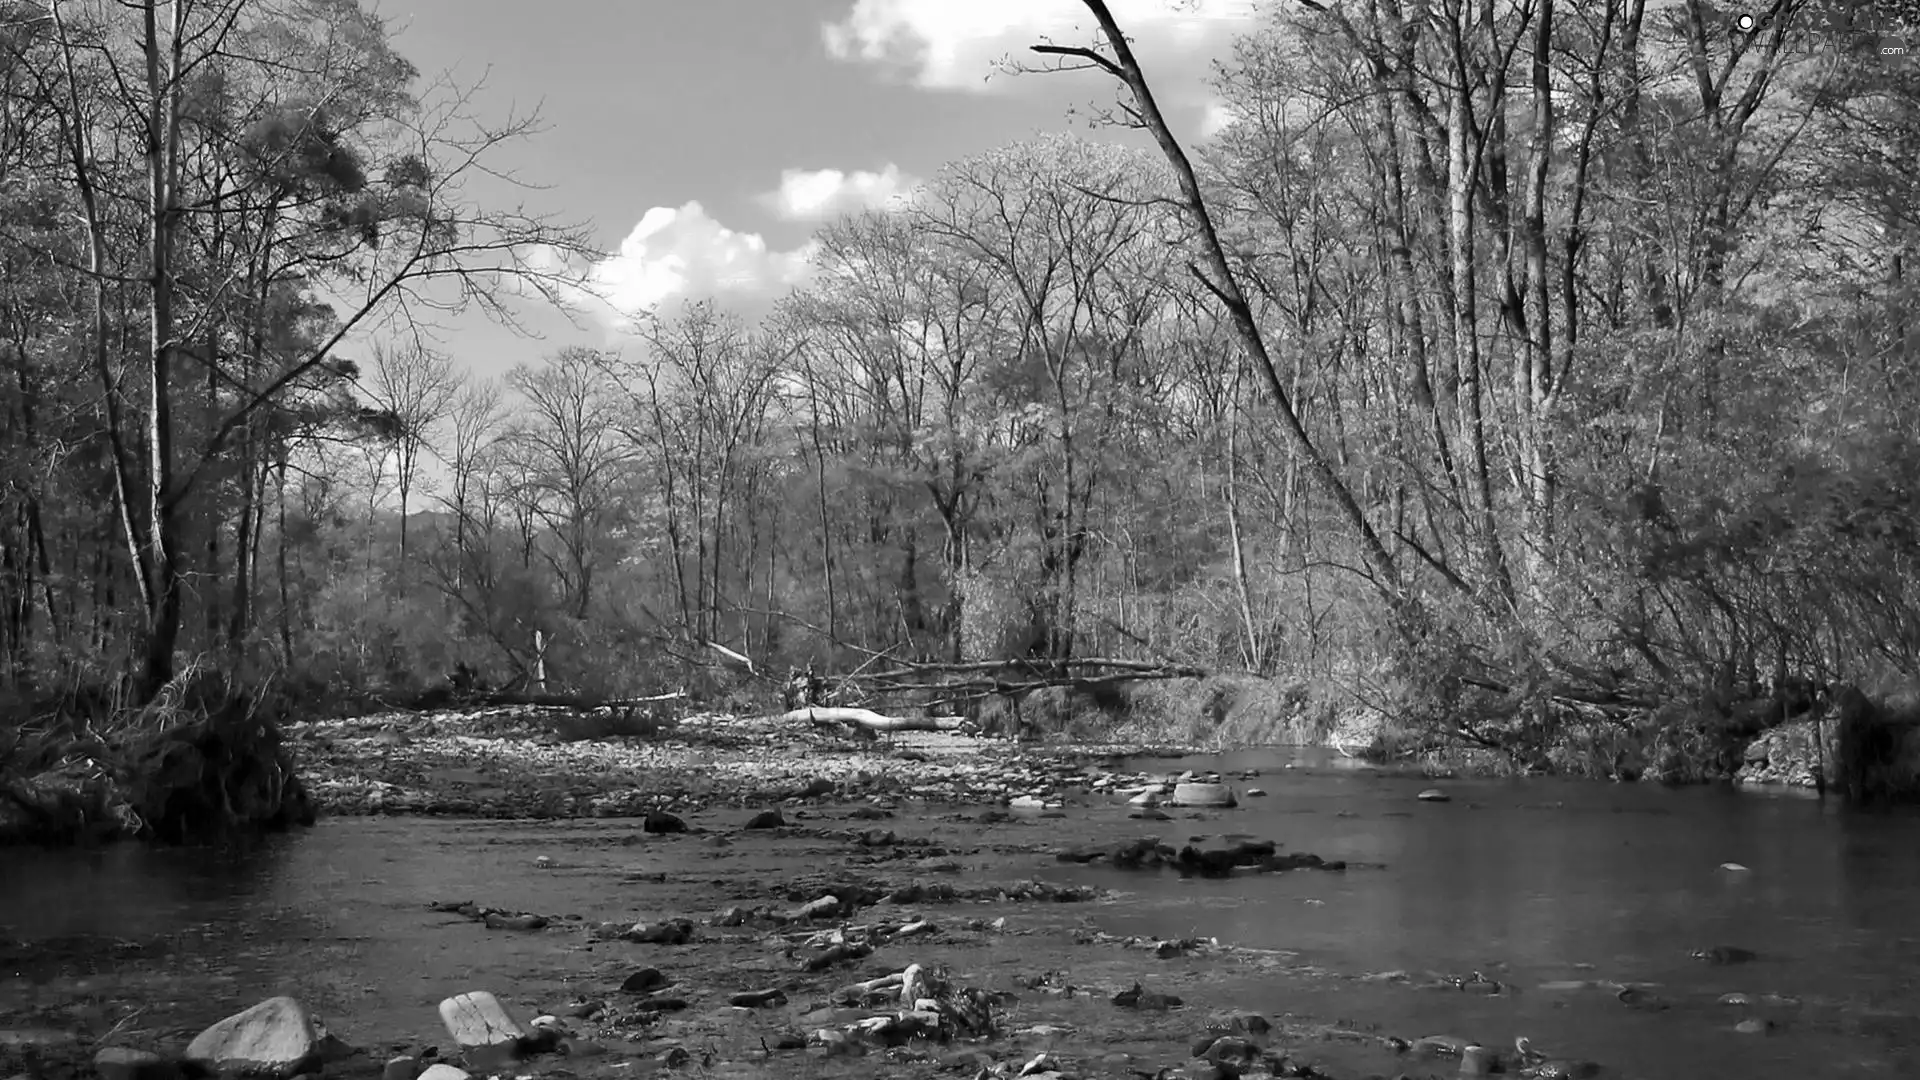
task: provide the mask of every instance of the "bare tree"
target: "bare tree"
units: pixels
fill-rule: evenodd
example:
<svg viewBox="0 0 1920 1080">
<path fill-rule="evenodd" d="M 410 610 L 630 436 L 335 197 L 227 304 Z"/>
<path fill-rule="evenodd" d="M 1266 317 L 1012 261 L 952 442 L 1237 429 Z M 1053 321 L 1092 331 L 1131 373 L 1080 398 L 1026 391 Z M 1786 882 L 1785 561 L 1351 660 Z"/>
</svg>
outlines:
<svg viewBox="0 0 1920 1080">
<path fill-rule="evenodd" d="M 508 384 L 520 397 L 525 413 L 507 434 L 507 450 L 524 471 L 527 505 L 558 541 L 561 551 L 547 558 L 561 580 L 573 617 L 587 619 L 618 474 L 629 452 L 618 431 L 618 400 L 606 375 L 603 357 L 592 350 L 575 347 L 561 350 L 539 367 L 519 366 L 508 375 Z"/>
<path fill-rule="evenodd" d="M 395 490 L 399 501 L 399 568 L 404 585 L 409 551 L 409 513 L 423 448 L 427 446 L 430 428 L 446 418 L 460 387 L 450 358 L 416 341 L 396 347 L 376 347 L 366 390 L 373 401 L 394 453 Z"/>
</svg>

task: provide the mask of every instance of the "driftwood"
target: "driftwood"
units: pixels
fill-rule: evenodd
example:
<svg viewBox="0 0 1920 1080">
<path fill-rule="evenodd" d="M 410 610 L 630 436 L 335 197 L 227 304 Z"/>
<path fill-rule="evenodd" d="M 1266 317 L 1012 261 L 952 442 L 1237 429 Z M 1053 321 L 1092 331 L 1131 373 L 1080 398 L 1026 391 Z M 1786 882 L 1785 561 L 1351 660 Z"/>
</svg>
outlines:
<svg viewBox="0 0 1920 1080">
<path fill-rule="evenodd" d="M 753 660 L 749 657 L 716 642 L 709 641 L 704 644 L 727 659 L 744 667 L 749 674 L 757 675 L 758 671 Z"/>
<path fill-rule="evenodd" d="M 949 704 L 996 696 L 1012 697 L 1048 687 L 1067 687 L 1082 690 L 1142 681 L 1208 677 L 1210 670 L 1188 665 L 1097 657 L 1057 659 L 1025 658 L 994 661 L 935 663 L 898 663 L 890 669 L 859 675 L 859 680 L 877 692 L 888 692 L 936 690 L 942 695 L 939 702 Z"/>
<path fill-rule="evenodd" d="M 792 710 L 778 715 L 777 719 L 787 723 L 811 723 L 817 726 L 852 726 L 875 733 L 910 731 L 933 732 L 971 732 L 975 728 L 971 722 L 959 717 L 902 717 L 885 715 L 865 708 L 847 707 L 806 707 Z"/>
</svg>

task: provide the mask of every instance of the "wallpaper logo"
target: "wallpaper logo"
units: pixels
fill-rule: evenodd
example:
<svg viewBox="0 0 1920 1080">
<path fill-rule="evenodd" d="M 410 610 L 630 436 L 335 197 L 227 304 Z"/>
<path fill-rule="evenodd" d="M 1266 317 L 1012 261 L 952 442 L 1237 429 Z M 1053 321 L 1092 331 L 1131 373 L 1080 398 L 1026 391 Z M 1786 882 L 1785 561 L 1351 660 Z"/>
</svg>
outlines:
<svg viewBox="0 0 1920 1080">
<path fill-rule="evenodd" d="M 1911 34 L 1920 33 L 1920 0 L 1808 0 L 1791 16 L 1798 26 L 1813 32 L 1816 41 L 1823 40 L 1858 52 L 1875 53 L 1887 58 L 1911 56 Z M 1732 26 L 1739 32 L 1756 36 L 1773 28 L 1780 13 L 1770 11 L 1761 13 L 1741 12 L 1732 15 Z"/>
</svg>

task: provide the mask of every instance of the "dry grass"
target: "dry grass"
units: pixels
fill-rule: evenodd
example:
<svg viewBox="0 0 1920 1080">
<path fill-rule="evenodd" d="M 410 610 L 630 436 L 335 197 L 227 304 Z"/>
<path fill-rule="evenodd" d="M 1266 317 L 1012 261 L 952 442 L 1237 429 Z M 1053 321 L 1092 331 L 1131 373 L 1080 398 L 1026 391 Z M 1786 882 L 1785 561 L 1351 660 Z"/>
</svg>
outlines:
<svg viewBox="0 0 1920 1080">
<path fill-rule="evenodd" d="M 190 664 L 149 703 L 134 705 L 117 686 L 105 689 L 74 687 L 40 700 L 9 701 L 0 739 L 0 796 L 8 805 L 7 831 L 24 838 L 70 841 L 93 836 L 158 835 L 165 839 L 183 839 L 202 830 L 306 819 L 305 792 L 281 743 L 274 711 L 227 677 Z"/>
</svg>

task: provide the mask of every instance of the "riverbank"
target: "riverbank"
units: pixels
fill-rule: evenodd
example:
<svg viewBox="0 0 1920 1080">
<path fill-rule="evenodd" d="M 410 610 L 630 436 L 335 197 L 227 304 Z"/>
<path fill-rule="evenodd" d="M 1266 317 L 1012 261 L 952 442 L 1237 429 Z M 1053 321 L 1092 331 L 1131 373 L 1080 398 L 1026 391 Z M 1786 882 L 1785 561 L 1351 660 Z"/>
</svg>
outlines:
<svg viewBox="0 0 1920 1080">
<path fill-rule="evenodd" d="M 614 817 L 804 800 L 909 798 L 921 802 L 979 805 L 1058 801 L 1069 788 L 1113 788 L 1147 781 L 1145 774 L 1122 776 L 1106 766 L 1125 757 L 1173 756 L 1193 752 L 1182 748 L 1109 745 L 1035 745 L 949 732 L 905 732 L 873 738 L 766 717 L 696 714 L 665 723 L 635 724 L 612 712 L 587 713 L 557 708 L 510 707 L 420 714 L 393 714 L 288 725 L 287 742 L 303 763 L 311 795 L 322 814 L 416 813 L 539 818 Z"/>
<path fill-rule="evenodd" d="M 1240 745 L 1226 736 L 1261 725 L 1254 717 L 1286 703 L 1225 681 L 1211 687 L 1218 724 L 1174 724 L 1138 701 L 1100 723 L 1062 693 L 1039 742 L 948 732 L 902 732 L 878 737 L 771 716 L 651 713 L 625 708 L 527 705 L 457 708 L 271 724 L 239 702 L 195 715 L 186 710 L 121 720 L 118 743 L 96 730 L 42 736 L 40 752 L 0 762 L 0 842 L 73 843 L 133 836 L 166 839 L 227 827 L 278 827 L 326 814 L 434 814 L 510 818 L 591 818 L 836 798 L 899 798 L 966 804 L 1046 803 L 1098 783 L 1105 790 L 1148 783 L 1148 774 L 1114 775 L 1119 759 L 1217 752 Z M 1629 719 L 1571 718 L 1532 750 L 1494 749 L 1428 730 L 1400 734 L 1376 717 L 1354 714 L 1289 726 L 1295 745 L 1328 745 L 1386 772 L 1436 778 L 1528 774 L 1663 782 L 1818 787 L 1870 801 L 1899 801 L 1920 790 L 1920 710 L 1876 703 L 1846 690 L 1831 704 L 1778 725 L 1756 711 L 1690 716 L 1672 708 Z M 1195 742 L 1183 747 L 1142 745 L 1176 731 Z M 1159 688 L 1172 701 L 1199 699 Z"/>
</svg>

